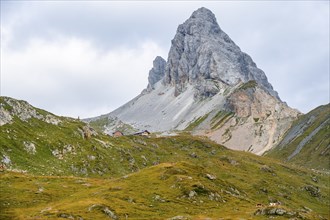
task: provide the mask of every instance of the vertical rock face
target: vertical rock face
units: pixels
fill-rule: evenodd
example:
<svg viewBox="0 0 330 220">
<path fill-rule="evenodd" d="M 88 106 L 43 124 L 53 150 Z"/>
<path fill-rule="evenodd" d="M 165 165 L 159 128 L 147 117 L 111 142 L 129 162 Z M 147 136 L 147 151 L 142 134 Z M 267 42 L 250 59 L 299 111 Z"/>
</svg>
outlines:
<svg viewBox="0 0 330 220">
<path fill-rule="evenodd" d="M 166 62 L 162 57 L 158 56 L 157 56 L 153 62 L 153 67 L 149 72 L 148 81 L 149 83 L 147 87 L 147 90 L 150 91 L 153 89 L 154 89 L 154 85 L 163 78 L 165 74 Z"/>
<path fill-rule="evenodd" d="M 292 121 L 296 119 L 297 111 L 288 107 L 286 103 L 281 102 L 274 97 L 270 95 L 254 81 L 250 81 L 243 84 L 236 89 L 226 98 L 226 102 L 222 111 L 230 113 L 229 117 L 214 117 L 211 125 L 216 126 L 212 129 L 201 129 L 202 131 L 198 134 L 203 134 L 220 143 L 232 149 L 241 150 L 247 150 L 259 155 L 270 149 L 281 140 L 283 134 L 290 128 Z M 216 127 L 218 122 L 222 122 L 221 126 Z"/>
<path fill-rule="evenodd" d="M 214 15 L 211 11 L 205 8 L 201 8 L 192 13 L 190 18 L 178 27 L 177 32 L 172 42 L 167 63 L 164 81 L 165 84 L 175 86 L 175 96 L 181 94 L 186 88 L 188 83 L 194 85 L 196 89 L 196 95 L 202 97 L 209 97 L 214 95 L 227 85 L 232 86 L 236 85 L 241 82 L 246 82 L 250 80 L 255 80 L 271 94 L 279 99 L 277 94 L 272 87 L 263 71 L 257 68 L 256 64 L 252 60 L 250 56 L 242 52 L 238 46 L 234 43 L 226 33 L 222 31 L 218 24 Z"/>
</svg>

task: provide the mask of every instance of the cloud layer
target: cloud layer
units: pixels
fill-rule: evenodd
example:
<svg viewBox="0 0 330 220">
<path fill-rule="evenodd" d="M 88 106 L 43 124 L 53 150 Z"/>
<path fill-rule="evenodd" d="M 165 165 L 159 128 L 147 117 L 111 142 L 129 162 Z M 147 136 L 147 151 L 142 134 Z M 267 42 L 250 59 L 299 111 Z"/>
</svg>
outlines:
<svg viewBox="0 0 330 220">
<path fill-rule="evenodd" d="M 27 45 L 23 51 L 12 51 L 5 53 L 2 59 L 2 70 L 5 74 L 2 75 L 2 80 L 6 82 L 3 86 L 3 90 L 17 98 L 22 98 L 29 97 L 32 103 L 39 103 L 39 107 L 50 109 L 58 114 L 63 115 L 86 117 L 108 112 L 128 101 L 132 97 L 138 95 L 142 88 L 146 87 L 147 83 L 147 74 L 150 67 L 144 64 L 149 62 L 158 54 L 162 54 L 162 50 L 154 42 L 145 42 L 133 47 L 128 48 L 122 47 L 112 49 L 105 52 L 93 47 L 90 42 L 74 38 L 65 38 L 50 42 L 39 40 L 33 40 Z"/>
<path fill-rule="evenodd" d="M 291 106 L 306 112 L 319 105 L 329 103 L 329 1 L 309 2 L 203 2 L 143 2 L 71 1 L 47 2 L 1 1 L 1 95 L 27 100 L 34 105 L 60 115 L 90 117 L 110 112 L 139 94 L 147 86 L 147 76 L 153 60 L 159 54 L 166 59 L 171 40 L 174 36 L 177 26 L 185 21 L 193 11 L 202 6 L 209 8 L 214 12 L 221 27 L 242 49 L 250 55 L 260 68 L 264 70 L 274 88 L 278 91 L 281 98 Z"/>
</svg>

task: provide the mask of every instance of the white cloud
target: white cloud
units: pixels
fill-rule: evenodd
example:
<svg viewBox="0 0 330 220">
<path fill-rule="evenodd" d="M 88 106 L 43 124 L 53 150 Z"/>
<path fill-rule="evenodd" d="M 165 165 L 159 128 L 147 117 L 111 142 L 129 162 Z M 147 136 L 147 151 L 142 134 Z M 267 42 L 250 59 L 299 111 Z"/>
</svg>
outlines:
<svg viewBox="0 0 330 220">
<path fill-rule="evenodd" d="M 146 87 L 148 71 L 152 66 L 152 61 L 158 54 L 164 54 L 163 49 L 151 41 L 143 42 L 135 47 L 127 48 L 123 46 L 106 51 L 97 48 L 88 41 L 82 39 L 58 37 L 56 41 L 48 41 L 44 39 L 34 39 L 26 46 L 24 50 L 7 50 L 6 47 L 2 47 L 2 65 L 1 69 L 2 75 L 4 95 L 11 96 L 17 98 L 24 99 L 30 102 L 57 114 L 73 116 L 88 117 L 108 112 L 121 105 L 141 92 L 142 89 Z"/>
<path fill-rule="evenodd" d="M 260 68 L 264 70 L 270 82 L 279 93 L 280 97 L 291 106 L 306 112 L 319 105 L 329 102 L 329 1 L 276 1 L 260 2 L 238 1 L 149 2 L 75 1 L 1 1 L 1 94 L 24 99 L 37 106 L 57 114 L 73 116 L 88 117 L 108 112 L 128 101 L 139 93 L 147 85 L 147 75 L 155 56 L 160 55 L 166 59 L 170 44 L 178 25 L 186 20 L 193 11 L 202 6 L 209 8 L 215 14 L 221 28 L 241 47 L 242 51 L 248 53 Z"/>
</svg>

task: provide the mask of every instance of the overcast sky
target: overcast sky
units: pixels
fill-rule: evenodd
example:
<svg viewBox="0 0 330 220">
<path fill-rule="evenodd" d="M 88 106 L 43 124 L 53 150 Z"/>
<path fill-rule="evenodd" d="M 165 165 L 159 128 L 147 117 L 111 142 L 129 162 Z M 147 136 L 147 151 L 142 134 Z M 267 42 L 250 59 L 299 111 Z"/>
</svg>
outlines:
<svg viewBox="0 0 330 220">
<path fill-rule="evenodd" d="M 266 73 L 268 79 L 283 101 L 287 102 L 289 106 L 306 112 L 318 106 L 329 102 L 329 1 L 210 1 L 183 1 L 179 2 L 169 1 L 129 1 L 125 2 L 95 1 L 1 1 L 1 95 L 25 100 L 35 106 L 60 115 L 84 118 L 108 113 L 135 97 L 147 86 L 147 77 L 154 58 L 159 55 L 166 59 L 170 46 L 178 25 L 187 20 L 193 11 L 203 6 L 209 8 L 215 15 L 220 26 L 244 52 L 248 53 L 259 67 Z"/>
</svg>

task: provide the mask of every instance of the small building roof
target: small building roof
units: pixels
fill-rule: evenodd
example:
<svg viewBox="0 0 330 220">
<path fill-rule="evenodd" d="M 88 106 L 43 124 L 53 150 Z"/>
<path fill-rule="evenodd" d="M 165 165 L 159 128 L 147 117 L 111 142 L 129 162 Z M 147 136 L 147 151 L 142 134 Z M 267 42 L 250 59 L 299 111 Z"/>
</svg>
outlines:
<svg viewBox="0 0 330 220">
<path fill-rule="evenodd" d="M 148 130 L 144 130 L 144 131 L 137 132 L 132 135 L 141 135 L 145 133 L 147 134 L 151 134 L 150 133 Z"/>
</svg>

